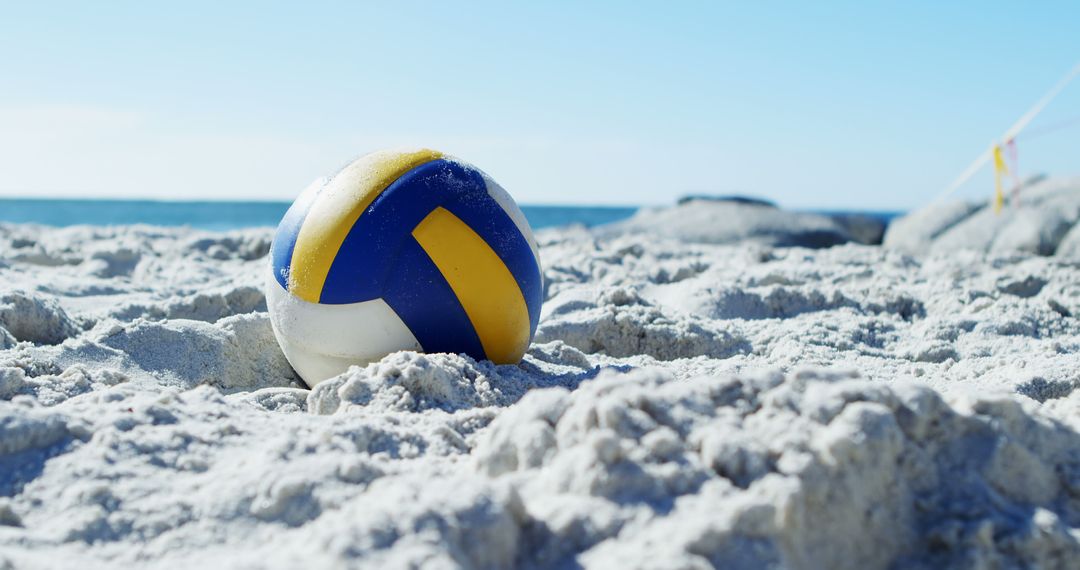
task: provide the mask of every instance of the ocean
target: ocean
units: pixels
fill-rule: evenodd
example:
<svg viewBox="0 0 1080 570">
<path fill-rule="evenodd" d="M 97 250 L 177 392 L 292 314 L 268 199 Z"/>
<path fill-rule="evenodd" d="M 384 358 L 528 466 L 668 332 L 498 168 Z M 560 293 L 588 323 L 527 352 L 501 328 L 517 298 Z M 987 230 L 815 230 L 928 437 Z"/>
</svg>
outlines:
<svg viewBox="0 0 1080 570">
<path fill-rule="evenodd" d="M 225 230 L 249 227 L 277 226 L 291 202 L 218 201 L 166 201 L 99 199 L 22 199 L 0 198 L 0 222 L 37 223 L 51 226 L 147 224 L 169 226 L 186 226 L 211 230 Z M 533 229 L 579 224 L 590 227 L 629 218 L 637 211 L 635 207 L 523 205 L 522 209 Z M 860 214 L 880 219 L 887 223 L 903 213 L 888 211 L 859 211 L 811 210 L 825 215 Z"/>
<path fill-rule="evenodd" d="M 86 224 L 97 225 L 146 224 L 170 226 L 189 226 L 202 229 L 221 230 L 263 226 L 277 226 L 291 202 L 183 201 L 46 199 L 0 199 L 0 222 L 35 223 L 57 226 Z M 589 227 L 628 218 L 636 211 L 634 207 L 550 206 L 523 205 L 522 209 L 533 229 L 579 224 Z"/>
</svg>

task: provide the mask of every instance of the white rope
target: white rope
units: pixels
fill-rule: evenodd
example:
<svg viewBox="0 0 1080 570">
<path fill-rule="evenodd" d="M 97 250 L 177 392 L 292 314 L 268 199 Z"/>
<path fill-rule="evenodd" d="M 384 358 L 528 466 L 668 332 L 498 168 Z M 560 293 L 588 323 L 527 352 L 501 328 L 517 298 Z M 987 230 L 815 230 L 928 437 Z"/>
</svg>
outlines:
<svg viewBox="0 0 1080 570">
<path fill-rule="evenodd" d="M 1080 63 L 1078 63 L 1047 93 L 1010 128 L 1005 133 L 999 140 L 1002 142 L 1006 142 L 1014 138 L 1080 73 Z M 975 174 L 991 159 L 993 151 L 993 145 L 978 156 L 947 188 L 930 203 L 936 203 L 950 195 Z"/>
</svg>

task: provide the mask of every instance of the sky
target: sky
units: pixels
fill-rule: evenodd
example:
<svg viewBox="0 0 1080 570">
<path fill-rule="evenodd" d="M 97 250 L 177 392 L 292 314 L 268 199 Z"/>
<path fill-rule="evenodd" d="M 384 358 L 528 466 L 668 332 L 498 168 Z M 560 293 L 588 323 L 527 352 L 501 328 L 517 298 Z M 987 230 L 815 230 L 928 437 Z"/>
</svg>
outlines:
<svg viewBox="0 0 1080 570">
<path fill-rule="evenodd" d="M 291 200 L 310 182 L 375 149 L 409 146 L 433 147 L 471 162 L 492 176 L 522 204 L 666 204 L 689 192 L 762 196 L 795 208 L 905 210 L 928 203 L 1080 59 L 1080 2 L 381 2 L 377 3 L 105 2 L 0 2 L 0 196 Z M 1021 174 L 1080 175 L 1080 125 L 1017 144 Z M 1080 116 L 1079 79 L 1031 125 L 1045 130 Z M 957 193 L 961 198 L 983 198 L 992 194 L 992 174 L 984 169 Z"/>
</svg>

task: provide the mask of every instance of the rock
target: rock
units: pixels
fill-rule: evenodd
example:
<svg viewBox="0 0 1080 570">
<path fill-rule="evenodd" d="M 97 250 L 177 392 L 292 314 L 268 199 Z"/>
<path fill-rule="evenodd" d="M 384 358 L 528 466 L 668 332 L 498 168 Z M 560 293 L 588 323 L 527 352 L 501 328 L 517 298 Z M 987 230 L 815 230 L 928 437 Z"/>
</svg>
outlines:
<svg viewBox="0 0 1080 570">
<path fill-rule="evenodd" d="M 891 221 L 884 235 L 883 243 L 884 247 L 900 250 L 906 253 L 923 253 L 927 251 L 931 243 L 947 230 L 968 218 L 983 208 L 983 205 L 969 202 L 955 201 L 926 207 Z"/>
<path fill-rule="evenodd" d="M 1023 208 L 1017 211 L 1012 219 L 1000 232 L 991 244 L 990 251 L 1005 253 L 1013 251 L 1020 251 L 1042 255 L 1052 255 L 1060 242 L 1077 220 L 1076 212 L 1069 213 L 1056 208 L 1046 209 Z"/>
<path fill-rule="evenodd" d="M 1070 259 L 1080 259 L 1080 225 L 1075 225 L 1067 231 L 1058 244 L 1055 254 L 1058 257 Z"/>
<path fill-rule="evenodd" d="M 888 224 L 882 217 L 873 215 L 857 214 L 829 214 L 830 218 L 846 230 L 856 242 L 866 245 L 881 245 Z"/>
<path fill-rule="evenodd" d="M 776 204 L 769 200 L 757 197 L 737 195 L 714 195 L 699 194 L 683 196 L 678 199 L 677 204 L 681 205 L 696 201 L 713 202 L 723 202 L 747 205 L 754 205 L 775 208 L 779 208 Z"/>
<path fill-rule="evenodd" d="M 954 202 L 942 204 L 934 203 L 894 221 L 886 232 L 884 246 L 908 253 L 944 252 L 971 250 L 983 253 L 1005 253 L 1021 252 L 1042 255 L 1054 255 L 1080 217 L 1080 178 L 1044 179 L 1032 179 L 1021 188 L 1017 202 L 1007 204 L 1001 212 L 995 212 L 989 201 L 981 203 Z M 1072 251 L 1078 247 L 1070 244 L 1065 250 Z M 1072 240 L 1080 241 L 1079 235 Z"/>
<path fill-rule="evenodd" d="M 958 250 L 970 250 L 984 253 L 989 251 L 995 239 L 1016 213 L 1011 211 L 1006 214 L 995 214 L 991 208 L 983 208 L 962 222 L 947 229 L 930 244 L 929 251 L 945 253 Z"/>
<path fill-rule="evenodd" d="M 602 236 L 647 233 L 654 237 L 666 237 L 694 243 L 725 244 L 748 241 L 774 246 L 791 246 L 824 248 L 856 240 L 844 225 L 824 215 L 786 211 L 760 204 L 730 201 L 712 201 L 694 200 L 669 208 L 643 209 L 627 220 L 600 227 L 596 232 Z"/>
</svg>

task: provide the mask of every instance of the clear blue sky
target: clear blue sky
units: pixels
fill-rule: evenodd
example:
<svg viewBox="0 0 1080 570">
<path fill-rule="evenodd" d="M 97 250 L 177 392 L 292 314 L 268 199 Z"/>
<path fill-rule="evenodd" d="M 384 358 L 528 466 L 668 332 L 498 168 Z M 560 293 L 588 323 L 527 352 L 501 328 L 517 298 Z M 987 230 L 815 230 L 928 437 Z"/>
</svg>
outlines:
<svg viewBox="0 0 1080 570">
<path fill-rule="evenodd" d="M 291 199 L 309 182 L 368 150 L 403 145 L 431 146 L 460 156 L 490 173 L 522 203 L 665 204 L 688 192 L 733 192 L 765 196 L 792 207 L 904 209 L 929 201 L 1080 58 L 1080 4 L 1021 2 L 825 2 L 649 3 L 385 2 L 364 6 L 309 2 L 293 6 L 189 1 L 181 2 L 9 2 L 0 12 L 0 195 L 189 198 Z M 1080 174 L 1080 128 L 1019 144 L 1022 171 Z M 1080 80 L 1048 108 L 1032 127 L 1080 116 Z M 991 175 L 984 171 L 961 191 L 970 198 L 990 194 Z"/>
</svg>

